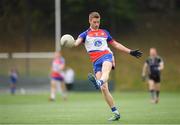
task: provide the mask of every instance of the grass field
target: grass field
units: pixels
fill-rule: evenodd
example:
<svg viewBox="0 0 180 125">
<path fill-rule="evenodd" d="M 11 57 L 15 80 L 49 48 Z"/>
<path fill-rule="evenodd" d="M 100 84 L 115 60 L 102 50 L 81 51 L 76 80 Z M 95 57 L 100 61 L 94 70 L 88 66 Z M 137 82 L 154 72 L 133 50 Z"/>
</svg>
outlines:
<svg viewBox="0 0 180 125">
<path fill-rule="evenodd" d="M 3 124 L 180 124 L 180 93 L 161 93 L 161 99 L 159 104 L 153 104 L 149 103 L 149 97 L 148 93 L 144 92 L 124 92 L 120 93 L 113 93 L 117 104 L 120 110 L 122 116 L 121 120 L 114 122 L 108 122 L 107 118 L 112 115 L 108 107 L 103 101 L 100 93 L 70 93 L 68 101 L 62 101 L 60 97 L 54 102 L 48 102 L 48 94 L 37 94 L 17 95 L 13 96 L 6 94 L 0 94 L 0 123 Z"/>
</svg>

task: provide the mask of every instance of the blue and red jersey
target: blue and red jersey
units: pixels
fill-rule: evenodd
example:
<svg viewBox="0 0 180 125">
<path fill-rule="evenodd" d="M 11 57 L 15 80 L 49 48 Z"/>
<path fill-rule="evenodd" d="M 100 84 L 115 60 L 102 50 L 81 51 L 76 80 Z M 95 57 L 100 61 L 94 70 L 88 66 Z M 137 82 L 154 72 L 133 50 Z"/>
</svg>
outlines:
<svg viewBox="0 0 180 125">
<path fill-rule="evenodd" d="M 59 58 L 55 58 L 52 63 L 52 68 L 51 77 L 55 79 L 58 79 L 63 80 L 64 78 L 64 73 L 62 69 L 60 67 L 61 65 L 65 65 L 65 61 L 63 57 Z"/>
<path fill-rule="evenodd" d="M 103 29 L 93 30 L 89 28 L 89 29 L 79 35 L 79 38 L 83 39 L 83 42 L 88 53 L 92 62 L 94 62 L 101 57 L 107 54 L 112 54 L 112 52 L 108 46 L 108 43 L 112 43 L 113 41 L 112 37 L 111 36 L 108 31 L 107 31 Z"/>
</svg>

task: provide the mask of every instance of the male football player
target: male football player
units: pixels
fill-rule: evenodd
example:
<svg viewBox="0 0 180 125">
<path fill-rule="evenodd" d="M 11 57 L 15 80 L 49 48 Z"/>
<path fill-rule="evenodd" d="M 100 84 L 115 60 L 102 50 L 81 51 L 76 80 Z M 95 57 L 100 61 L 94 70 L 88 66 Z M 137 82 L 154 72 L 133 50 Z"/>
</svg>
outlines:
<svg viewBox="0 0 180 125">
<path fill-rule="evenodd" d="M 113 54 L 109 47 L 108 48 L 108 44 L 111 44 L 112 46 L 120 51 L 122 51 L 138 58 L 143 54 L 138 50 L 131 50 L 128 48 L 119 43 L 111 37 L 111 36 L 107 30 L 103 29 L 99 29 L 100 24 L 100 20 L 101 18 L 99 13 L 97 12 L 91 12 L 89 15 L 89 22 L 90 26 L 87 30 L 80 34 L 78 38 L 76 40 L 74 46 L 78 46 L 83 42 L 88 53 L 93 64 L 93 65 L 95 76 L 92 73 L 88 74 L 88 78 L 93 85 L 94 85 L 96 89 L 100 89 L 103 95 L 105 100 L 111 109 L 112 113 L 113 111 L 113 116 L 108 119 L 108 120 L 112 121 L 119 120 L 120 118 L 120 114 L 116 106 L 112 96 L 108 88 L 108 82 L 109 76 L 111 69 L 115 66 Z"/>
<path fill-rule="evenodd" d="M 60 52 L 55 52 L 55 55 L 52 63 L 51 72 L 51 86 L 50 101 L 54 101 L 56 97 L 56 91 L 58 87 L 59 87 L 59 88 L 61 92 L 61 94 L 64 100 L 66 100 L 67 96 L 66 98 L 66 87 L 64 81 L 64 73 L 63 71 L 65 67 L 65 61 Z"/>
<path fill-rule="evenodd" d="M 149 53 L 150 55 L 144 64 L 142 74 L 143 79 L 145 80 L 146 76 L 146 72 L 148 73 L 148 77 L 149 91 L 151 94 L 151 102 L 154 103 L 158 103 L 159 101 L 160 85 L 160 71 L 163 70 L 164 66 L 164 63 L 161 57 L 159 56 L 158 56 L 156 48 L 150 48 L 150 52 Z"/>
</svg>

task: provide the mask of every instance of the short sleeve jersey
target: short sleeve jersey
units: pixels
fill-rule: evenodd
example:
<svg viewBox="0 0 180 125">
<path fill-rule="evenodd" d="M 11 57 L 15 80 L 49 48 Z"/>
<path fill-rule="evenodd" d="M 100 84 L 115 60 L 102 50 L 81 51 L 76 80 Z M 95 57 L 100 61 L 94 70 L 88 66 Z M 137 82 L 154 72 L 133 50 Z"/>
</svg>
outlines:
<svg viewBox="0 0 180 125">
<path fill-rule="evenodd" d="M 60 65 L 64 65 L 65 64 L 65 60 L 62 56 L 61 58 L 54 59 L 52 63 L 52 71 L 51 76 L 54 77 L 62 77 L 63 76 L 63 72 L 60 68 Z"/>
<path fill-rule="evenodd" d="M 85 31 L 79 35 L 79 38 L 82 38 L 83 42 L 88 53 L 90 57 L 92 62 L 94 62 L 99 58 L 106 54 L 112 53 L 112 52 L 108 46 L 108 43 L 112 43 L 113 41 L 112 37 L 111 36 L 107 30 L 102 29 L 94 30 L 89 29 Z"/>
<path fill-rule="evenodd" d="M 149 57 L 146 61 L 147 64 L 149 69 L 149 73 L 152 74 L 156 75 L 160 74 L 160 72 L 158 68 L 161 62 L 163 62 L 162 58 L 159 56 L 158 56 L 154 58 Z"/>
</svg>

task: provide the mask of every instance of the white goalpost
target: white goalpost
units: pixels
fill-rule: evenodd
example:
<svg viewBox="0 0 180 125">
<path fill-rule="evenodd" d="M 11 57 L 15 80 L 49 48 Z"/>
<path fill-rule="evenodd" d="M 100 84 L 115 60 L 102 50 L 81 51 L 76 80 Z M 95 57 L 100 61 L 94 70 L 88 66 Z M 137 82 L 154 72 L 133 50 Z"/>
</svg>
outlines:
<svg viewBox="0 0 180 125">
<path fill-rule="evenodd" d="M 59 41 L 60 41 L 61 35 L 61 0 L 55 0 L 55 49 L 56 51 L 60 51 L 61 49 Z"/>
</svg>

